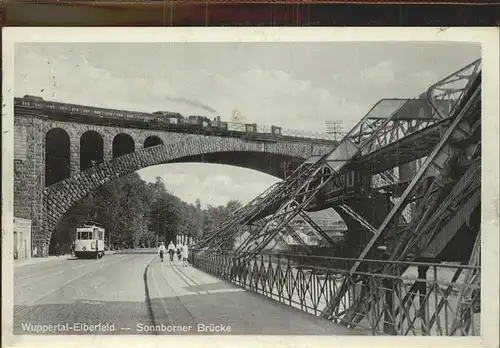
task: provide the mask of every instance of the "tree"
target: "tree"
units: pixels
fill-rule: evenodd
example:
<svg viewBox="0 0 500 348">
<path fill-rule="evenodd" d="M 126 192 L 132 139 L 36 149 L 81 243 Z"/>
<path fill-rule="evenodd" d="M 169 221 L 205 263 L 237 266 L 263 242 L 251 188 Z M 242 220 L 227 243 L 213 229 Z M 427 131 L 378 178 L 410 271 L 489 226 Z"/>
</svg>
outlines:
<svg viewBox="0 0 500 348">
<path fill-rule="evenodd" d="M 70 244 L 74 237 L 74 230 L 86 222 L 94 222 L 105 228 L 106 234 L 106 244 L 116 247 L 139 247 L 156 245 L 157 240 L 166 242 L 175 241 L 177 235 L 200 237 L 204 233 L 214 230 L 230 217 L 232 213 L 241 207 L 241 203 L 236 200 L 231 200 L 224 206 L 201 208 L 201 201 L 197 198 L 194 204 L 189 204 L 171 194 L 166 188 L 163 180 L 159 177 L 152 183 L 146 183 L 136 172 L 104 185 L 100 188 L 90 193 L 74 206 L 63 216 L 54 233 L 51 243 Z M 232 245 L 232 241 L 228 240 L 228 245 Z"/>
<path fill-rule="evenodd" d="M 219 206 L 215 207 L 208 205 L 206 210 L 203 211 L 203 234 L 212 233 L 216 231 L 223 223 L 231 218 L 234 212 L 242 207 L 242 204 L 237 200 L 231 200 L 224 206 Z M 225 248 L 232 249 L 234 242 L 234 237 L 225 241 Z"/>
<path fill-rule="evenodd" d="M 203 213 L 201 207 L 201 203 L 200 199 L 197 198 L 195 202 L 196 226 L 196 237 L 201 237 L 203 233 Z"/>
</svg>

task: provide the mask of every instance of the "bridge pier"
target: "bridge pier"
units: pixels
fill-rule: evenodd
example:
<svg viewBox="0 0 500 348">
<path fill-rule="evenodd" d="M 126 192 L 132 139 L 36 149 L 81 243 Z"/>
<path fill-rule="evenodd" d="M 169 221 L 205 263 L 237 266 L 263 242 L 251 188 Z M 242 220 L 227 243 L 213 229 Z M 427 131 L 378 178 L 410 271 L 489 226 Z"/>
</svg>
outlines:
<svg viewBox="0 0 500 348">
<path fill-rule="evenodd" d="M 74 137 L 70 137 L 70 177 L 76 174 L 80 171 L 80 138 Z"/>
<path fill-rule="evenodd" d="M 42 120 L 35 118 L 15 118 L 14 139 L 14 217 L 30 220 L 32 224 L 31 233 L 31 245 L 30 247 L 32 256 L 46 256 L 48 253 L 48 242 L 43 233 L 43 190 L 45 186 L 45 129 Z"/>
</svg>

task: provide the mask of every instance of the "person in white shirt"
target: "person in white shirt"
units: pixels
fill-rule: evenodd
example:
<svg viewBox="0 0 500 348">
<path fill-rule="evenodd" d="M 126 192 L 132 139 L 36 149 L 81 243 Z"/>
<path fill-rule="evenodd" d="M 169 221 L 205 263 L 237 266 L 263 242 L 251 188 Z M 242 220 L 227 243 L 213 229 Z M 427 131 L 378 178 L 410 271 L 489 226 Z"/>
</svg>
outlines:
<svg viewBox="0 0 500 348">
<path fill-rule="evenodd" d="M 182 244 L 179 242 L 176 247 L 176 250 L 178 258 L 179 263 L 181 263 L 182 259 Z"/>
<path fill-rule="evenodd" d="M 167 250 L 170 256 L 170 261 L 173 262 L 173 256 L 175 252 L 176 249 L 174 245 L 171 240 L 167 248 Z"/>
<path fill-rule="evenodd" d="M 162 241 L 159 247 L 158 252 L 158 253 L 160 257 L 161 261 L 162 263 L 163 261 L 163 259 L 164 255 L 167 251 L 163 242 Z"/>
<path fill-rule="evenodd" d="M 189 265 L 188 260 L 188 255 L 189 253 L 187 244 L 184 244 L 182 248 L 182 252 L 183 262 L 185 266 L 187 266 Z"/>
</svg>

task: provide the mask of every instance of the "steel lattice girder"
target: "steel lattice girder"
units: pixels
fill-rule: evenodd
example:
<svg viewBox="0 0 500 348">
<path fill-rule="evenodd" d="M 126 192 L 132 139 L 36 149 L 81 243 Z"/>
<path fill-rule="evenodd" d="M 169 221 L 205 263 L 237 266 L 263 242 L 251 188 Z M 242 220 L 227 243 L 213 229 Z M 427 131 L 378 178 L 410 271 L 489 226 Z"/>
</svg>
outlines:
<svg viewBox="0 0 500 348">
<path fill-rule="evenodd" d="M 231 219 L 208 237 L 208 238 L 197 246 L 202 247 L 207 247 L 207 244 L 215 245 L 226 239 L 235 235 L 239 232 L 238 226 L 241 226 L 248 222 L 251 222 L 254 217 L 267 208 L 272 207 L 273 204 L 279 204 L 288 194 L 288 192 L 298 185 L 305 181 L 311 171 L 315 169 L 316 162 L 311 163 L 306 161 L 290 176 L 283 182 L 277 184 L 273 189 L 263 193 L 258 199 L 254 199 L 251 203 L 246 205 L 239 213 L 238 216 Z"/>
<path fill-rule="evenodd" d="M 386 140 L 386 131 L 384 127 L 394 122 L 393 118 L 398 118 L 398 113 L 408 100 L 399 100 L 391 106 L 390 114 L 384 119 L 371 119 L 376 106 L 367 114 L 326 158 L 326 163 L 332 170 L 330 176 L 321 180 L 319 184 L 309 186 L 320 172 L 323 176 L 322 168 L 317 169 L 308 180 L 306 185 L 302 185 L 286 203 L 282 205 L 278 211 L 274 214 L 272 220 L 279 219 L 276 227 L 266 229 L 269 223 L 264 226 L 263 231 L 259 231 L 258 235 L 252 241 L 263 236 L 267 235 L 263 242 L 259 245 L 258 250 L 265 248 L 270 241 L 279 233 L 281 228 L 290 221 L 315 198 L 315 194 L 324 186 L 338 177 L 338 173 L 348 162 L 352 157 L 356 156 L 366 147 L 372 148 L 375 141 L 380 144 L 382 139 Z M 287 209 L 292 205 L 292 201 L 303 201 L 294 210 L 290 211 Z M 370 128 L 372 132 L 368 134 L 364 128 Z M 358 147 L 353 141 L 361 143 Z M 361 133 L 365 133 L 366 135 L 360 136 Z M 284 220 L 281 216 L 287 216 Z M 376 105 L 383 105 L 382 102 Z M 238 251 L 242 250 L 241 246 Z"/>
<path fill-rule="evenodd" d="M 445 151 L 450 150 L 445 146 L 451 138 L 452 138 L 457 127 L 476 104 L 480 98 L 481 89 L 479 87 L 474 90 L 474 95 L 467 101 L 467 105 L 461 110 L 448 129 L 439 143 L 427 158 L 424 164 L 420 169 L 413 180 L 407 188 L 401 197 L 401 200 L 397 202 L 387 217 L 378 229 L 377 233 L 368 244 L 360 255 L 360 259 L 363 259 L 373 248 L 378 239 L 386 234 L 394 222 L 395 217 L 400 214 L 406 204 L 406 200 L 410 195 L 412 191 L 416 188 L 421 180 L 432 164 L 434 167 L 438 168 L 442 166 L 441 161 L 445 161 L 450 155 Z M 359 262 L 352 267 L 354 272 L 359 265 Z"/>
<path fill-rule="evenodd" d="M 416 104 L 415 101 L 403 100 L 383 100 L 376 105 L 365 117 L 341 142 L 327 158 L 327 163 L 331 166 L 334 171 L 333 175 L 339 171 L 353 156 L 366 155 L 392 143 L 406 137 L 413 132 L 421 131 L 430 125 L 433 120 L 438 117 L 420 112 L 423 108 L 419 109 L 419 114 L 415 116 L 405 111 L 412 105 Z M 280 222 L 276 228 L 266 231 L 272 235 L 269 238 L 265 239 L 263 245 L 259 247 L 261 249 L 278 233 L 280 228 L 294 217 L 294 214 L 290 214 L 288 219 Z M 461 90 L 455 88 L 454 92 L 461 93 L 460 97 L 464 94 L 466 89 L 469 88 L 472 82 L 470 78 L 477 76 L 471 74 Z M 391 111 L 390 116 L 382 117 L 376 112 L 380 109 L 387 109 L 388 104 Z M 313 191 L 317 191 L 330 180 L 326 179 Z M 371 226 L 364 221 L 359 221 L 363 226 Z M 457 105 L 461 99 L 459 97 L 455 102 Z M 443 113 L 441 112 L 436 115 L 443 117 Z M 454 110 L 455 106 L 454 104 L 450 112 Z M 451 117 L 447 113 L 444 117 Z M 472 64 L 477 67 L 479 63 Z M 439 86 L 443 84 L 448 82 L 442 82 Z"/>
<path fill-rule="evenodd" d="M 433 98 L 430 103 L 425 103 L 425 99 L 409 100 L 386 99 L 380 102 L 351 130 L 338 147 L 334 149 L 326 159 L 334 170 L 333 175 L 355 156 L 365 155 L 384 147 L 395 141 L 407 137 L 410 132 L 418 132 L 425 128 L 432 122 L 446 116 L 437 104 L 442 101 L 437 99 L 430 89 L 426 94 Z M 462 89 L 454 88 L 452 94 L 463 93 L 470 84 L 475 72 L 480 64 L 476 62 L 470 65 L 475 67 L 473 73 L 466 77 L 461 79 L 466 81 Z M 318 187 L 312 188 L 308 187 L 308 192 L 295 191 L 295 196 L 292 200 L 304 200 L 307 195 L 311 201 L 312 196 L 307 193 L 318 191 Z M 287 180 L 284 185 L 280 185 L 274 192 L 279 191 L 291 194 L 294 186 Z M 432 88 L 441 88 L 448 83 L 457 81 L 455 74 L 437 84 Z M 221 237 L 227 237 L 229 228 L 213 235 L 211 244 Z M 274 196 L 274 194 L 264 195 L 263 199 L 267 204 L 262 205 L 270 206 L 269 202 L 280 202 L 276 197 L 270 200 L 265 198 Z M 241 218 L 226 225 L 230 227 L 236 226 L 243 220 L 249 219 Z M 316 167 L 324 158 L 318 161 L 309 161 L 311 169 Z M 419 114 L 415 116 L 415 105 L 420 106 Z M 324 186 L 330 179 L 323 179 L 320 186 Z M 298 177 L 292 176 L 294 184 L 299 182 Z M 462 98 L 454 99 L 454 108 Z M 291 205 L 286 202 L 280 206 L 287 208 Z M 239 231 L 232 231 L 230 235 L 235 235 Z M 298 208 L 303 210 L 304 206 L 300 204 Z M 448 100 L 448 106 L 452 106 L 452 102 Z M 283 218 L 278 226 L 283 225 Z M 221 236 L 219 238 L 213 237 L 217 235 Z M 413 112 L 407 111 L 413 108 Z M 297 199 L 300 195 L 303 199 Z M 284 221 L 290 221 L 291 218 Z"/>
<path fill-rule="evenodd" d="M 473 115 L 479 104 L 480 100 L 480 87 L 478 85 L 463 108 L 459 113 L 441 141 L 436 147 L 410 184 L 403 195 L 401 200 L 397 203 L 379 228 L 376 234 L 362 252 L 360 259 L 364 259 L 374 247 L 377 240 L 380 240 L 389 229 L 396 215 L 400 214 L 407 198 L 409 197 L 411 193 L 419 184 L 423 175 L 432 164 L 443 172 L 444 161 L 451 156 L 446 156 L 443 161 L 442 152 L 450 149 L 449 145 L 445 146 L 447 141 L 454 140 L 458 137 L 463 136 L 463 130 L 458 127 L 462 119 L 467 120 L 467 116 Z M 437 203 L 438 196 L 435 187 L 431 186 L 428 190 L 428 197 L 424 197 L 424 203 L 421 205 L 427 207 L 424 214 L 419 216 L 419 222 L 427 222 L 426 216 L 433 212 L 433 205 L 427 201 L 430 199 Z M 338 301 L 342 298 L 349 287 L 346 283 L 333 301 L 325 307 L 323 314 L 327 317 L 330 315 L 334 307 L 338 305 Z M 401 253 L 395 250 L 389 260 L 397 260 L 403 258 L 410 248 L 406 247 Z M 410 236 L 414 240 L 401 241 L 401 245 L 407 246 L 417 240 L 420 232 L 416 229 Z M 363 261 L 357 261 L 351 269 L 351 275 L 355 272 Z M 390 272 L 390 268 L 383 269 L 384 273 Z M 455 195 L 461 192 L 462 187 L 458 186 L 458 191 Z M 453 133 L 458 128 L 458 135 Z M 351 310 L 356 311 L 355 307 Z M 435 183 L 439 181 L 435 179 Z"/>
</svg>

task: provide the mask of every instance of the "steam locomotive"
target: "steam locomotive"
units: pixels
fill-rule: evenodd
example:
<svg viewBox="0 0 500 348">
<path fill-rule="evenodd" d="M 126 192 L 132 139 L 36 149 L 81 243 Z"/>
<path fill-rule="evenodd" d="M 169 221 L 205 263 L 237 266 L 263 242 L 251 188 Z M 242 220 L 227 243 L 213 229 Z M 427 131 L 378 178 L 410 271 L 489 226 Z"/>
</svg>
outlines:
<svg viewBox="0 0 500 348">
<path fill-rule="evenodd" d="M 180 128 L 199 127 L 202 129 L 211 129 L 224 131 L 228 131 L 228 123 L 220 121 L 220 116 L 218 116 L 212 120 L 205 116 L 196 115 L 192 115 L 185 117 L 181 114 L 176 112 L 162 111 L 157 111 L 152 113 L 153 116 L 151 121 L 153 124 L 164 125 L 168 122 L 169 128 Z"/>
</svg>

